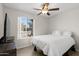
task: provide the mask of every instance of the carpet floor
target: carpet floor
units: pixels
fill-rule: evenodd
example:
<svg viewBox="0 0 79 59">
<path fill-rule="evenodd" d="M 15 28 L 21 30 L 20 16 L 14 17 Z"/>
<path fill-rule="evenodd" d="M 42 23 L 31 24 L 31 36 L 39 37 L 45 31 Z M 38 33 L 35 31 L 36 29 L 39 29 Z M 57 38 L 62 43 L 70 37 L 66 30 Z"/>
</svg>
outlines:
<svg viewBox="0 0 79 59">
<path fill-rule="evenodd" d="M 17 50 L 17 56 L 45 56 L 41 50 L 40 52 L 40 50 L 35 52 L 34 49 L 34 47 L 33 46 L 29 46 L 29 47 L 22 48 Z M 70 56 L 79 56 L 79 52 L 69 51 L 68 54 Z"/>
</svg>

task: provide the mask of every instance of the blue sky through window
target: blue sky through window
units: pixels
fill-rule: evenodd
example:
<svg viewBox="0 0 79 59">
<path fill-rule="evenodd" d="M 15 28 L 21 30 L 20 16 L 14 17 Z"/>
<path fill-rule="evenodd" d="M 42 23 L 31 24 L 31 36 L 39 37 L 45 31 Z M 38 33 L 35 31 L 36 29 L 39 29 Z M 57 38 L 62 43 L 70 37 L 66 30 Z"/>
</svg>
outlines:
<svg viewBox="0 0 79 59">
<path fill-rule="evenodd" d="M 26 21 L 29 23 L 27 24 L 32 24 L 32 21 L 30 20 Z"/>
<path fill-rule="evenodd" d="M 32 25 L 32 21 L 27 18 L 28 17 L 23 16 L 21 18 L 20 16 L 19 22 L 20 24 L 27 25 Z"/>
<path fill-rule="evenodd" d="M 21 24 L 26 25 L 27 25 L 27 22 L 28 18 L 26 17 L 21 17 L 20 22 Z"/>
<path fill-rule="evenodd" d="M 27 24 L 31 25 L 32 23 L 33 22 L 26 17 L 22 16 L 21 18 L 20 16 L 20 24 L 27 25 Z"/>
</svg>

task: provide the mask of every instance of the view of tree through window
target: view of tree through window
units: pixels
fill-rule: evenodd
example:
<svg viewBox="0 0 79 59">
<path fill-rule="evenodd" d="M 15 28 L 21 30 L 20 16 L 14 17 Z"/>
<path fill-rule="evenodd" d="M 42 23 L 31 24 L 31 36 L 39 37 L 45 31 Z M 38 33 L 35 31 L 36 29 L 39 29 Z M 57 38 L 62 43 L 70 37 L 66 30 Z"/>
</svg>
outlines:
<svg viewBox="0 0 79 59">
<path fill-rule="evenodd" d="M 32 36 L 33 34 L 33 20 L 31 19 L 26 18 L 28 17 L 21 16 L 23 17 L 18 17 L 18 21 L 17 25 L 18 23 L 17 28 L 18 31 L 17 32 L 17 38 L 20 39 L 26 38 Z"/>
</svg>

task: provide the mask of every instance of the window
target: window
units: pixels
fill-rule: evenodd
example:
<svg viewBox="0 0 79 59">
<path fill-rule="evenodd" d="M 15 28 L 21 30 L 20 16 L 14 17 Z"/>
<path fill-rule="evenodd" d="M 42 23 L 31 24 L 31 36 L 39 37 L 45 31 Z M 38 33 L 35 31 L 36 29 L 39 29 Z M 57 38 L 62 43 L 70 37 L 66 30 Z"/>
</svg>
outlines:
<svg viewBox="0 0 79 59">
<path fill-rule="evenodd" d="M 24 16 L 20 16 L 22 17 L 18 17 L 17 26 L 17 39 L 25 39 L 32 36 L 33 34 L 33 20 L 26 17 Z"/>
</svg>

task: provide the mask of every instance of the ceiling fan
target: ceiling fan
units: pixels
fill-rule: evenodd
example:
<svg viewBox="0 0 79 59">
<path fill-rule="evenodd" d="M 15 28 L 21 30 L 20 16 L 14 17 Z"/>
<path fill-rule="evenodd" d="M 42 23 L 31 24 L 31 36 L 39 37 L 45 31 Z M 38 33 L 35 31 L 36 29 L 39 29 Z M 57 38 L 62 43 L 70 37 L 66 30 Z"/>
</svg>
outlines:
<svg viewBox="0 0 79 59">
<path fill-rule="evenodd" d="M 45 14 L 50 15 L 49 11 L 56 11 L 60 9 L 58 8 L 54 8 L 50 9 L 48 8 L 49 4 L 49 3 L 43 3 L 41 9 L 35 8 L 33 9 L 35 10 L 39 10 L 40 12 L 36 15 Z"/>
</svg>

